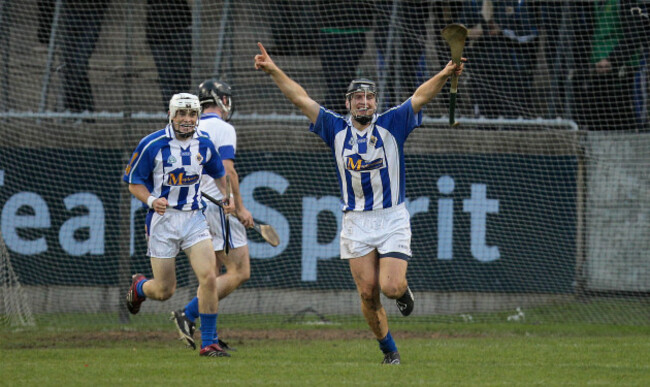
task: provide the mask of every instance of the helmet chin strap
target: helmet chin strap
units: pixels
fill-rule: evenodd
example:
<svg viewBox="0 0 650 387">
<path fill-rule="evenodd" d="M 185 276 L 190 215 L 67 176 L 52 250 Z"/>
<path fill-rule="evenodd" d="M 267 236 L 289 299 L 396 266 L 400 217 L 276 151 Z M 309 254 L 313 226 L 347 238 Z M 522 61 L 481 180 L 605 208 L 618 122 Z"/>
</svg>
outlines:
<svg viewBox="0 0 650 387">
<path fill-rule="evenodd" d="M 178 130 L 174 127 L 174 124 L 172 124 L 173 131 L 174 131 L 179 138 L 183 139 L 187 139 L 191 137 L 192 137 L 196 130 L 196 126 L 194 126 L 193 130 L 189 132 L 182 132 Z M 181 126 L 180 123 L 179 126 Z"/>
</svg>

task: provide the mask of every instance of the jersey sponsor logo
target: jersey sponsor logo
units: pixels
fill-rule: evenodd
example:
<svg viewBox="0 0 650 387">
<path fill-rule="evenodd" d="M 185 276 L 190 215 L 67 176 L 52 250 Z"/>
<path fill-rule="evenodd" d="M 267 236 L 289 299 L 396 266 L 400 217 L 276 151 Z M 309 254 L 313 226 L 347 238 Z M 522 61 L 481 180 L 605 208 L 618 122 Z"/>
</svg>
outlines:
<svg viewBox="0 0 650 387">
<path fill-rule="evenodd" d="M 169 173 L 168 178 L 166 184 L 170 186 L 186 186 L 195 184 L 200 180 L 200 175 L 186 175 L 186 171 L 181 169 L 182 170 L 176 170 Z"/>
<path fill-rule="evenodd" d="M 185 156 L 187 157 L 191 156 L 191 151 L 187 150 L 183 150 L 182 152 L 181 150 L 181 156 Z"/>
<path fill-rule="evenodd" d="M 354 154 L 346 157 L 345 167 L 349 170 L 360 171 L 364 171 L 382 168 L 384 164 L 383 158 L 378 158 L 371 161 L 367 161 L 362 158 L 358 154 Z"/>
</svg>

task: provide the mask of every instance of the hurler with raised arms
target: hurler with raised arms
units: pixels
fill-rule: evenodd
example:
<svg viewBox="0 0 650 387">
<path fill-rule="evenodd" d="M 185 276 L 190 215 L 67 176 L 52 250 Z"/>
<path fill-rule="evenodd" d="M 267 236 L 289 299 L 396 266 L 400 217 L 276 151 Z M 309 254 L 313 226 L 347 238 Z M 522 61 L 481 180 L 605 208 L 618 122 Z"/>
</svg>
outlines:
<svg viewBox="0 0 650 387">
<path fill-rule="evenodd" d="M 369 79 L 356 79 L 351 82 L 345 96 L 345 102 L 349 115 L 344 117 L 329 110 L 315 102 L 300 85 L 286 75 L 272 60 L 261 43 L 257 43 L 261 52 L 254 59 L 255 67 L 269 74 L 282 93 L 312 122 L 309 129 L 320 137 L 331 148 L 336 164 L 343 216 L 340 238 L 340 257 L 347 260 L 361 300 L 361 310 L 383 353 L 383 364 L 400 364 L 401 358 L 389 329 L 386 312 L 380 301 L 380 292 L 390 299 L 394 299 L 402 315 L 408 316 L 414 309 L 414 296 L 407 284 L 406 275 L 408 263 L 411 256 L 411 239 L 410 216 L 405 206 L 404 143 L 409 134 L 422 123 L 422 107 L 437 95 L 450 76 L 462 74 L 463 65 L 450 62 L 441 71 L 418 87 L 412 96 L 400 105 L 377 114 L 376 85 Z"/>
</svg>

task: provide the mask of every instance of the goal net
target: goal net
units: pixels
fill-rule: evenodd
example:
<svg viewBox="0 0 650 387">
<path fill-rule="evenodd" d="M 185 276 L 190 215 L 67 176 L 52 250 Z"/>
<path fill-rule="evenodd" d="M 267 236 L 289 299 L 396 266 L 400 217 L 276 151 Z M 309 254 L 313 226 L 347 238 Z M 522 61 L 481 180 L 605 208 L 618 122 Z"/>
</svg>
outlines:
<svg viewBox="0 0 650 387">
<path fill-rule="evenodd" d="M 197 282 L 183 253 L 176 259 L 178 284 L 175 295 L 166 302 L 146 301 L 135 318 L 126 313 L 123 300 L 133 273 L 151 274 L 144 235 L 145 212 L 120 179 L 138 140 L 166 125 L 168 100 L 175 92 L 197 92 L 198 83 L 214 76 L 232 85 L 235 113 L 231 121 L 238 133 L 236 164 L 244 203 L 258 222 L 271 224 L 280 235 L 281 245 L 272 247 L 250 232 L 251 279 L 220 303 L 220 316 L 246 316 L 246 320 L 264 322 L 270 318 L 339 321 L 360 317 L 360 301 L 346 261 L 339 260 L 340 192 L 330 149 L 308 129 L 309 121 L 282 94 L 268 75 L 254 69 L 253 60 L 261 41 L 275 62 L 319 104 L 346 115 L 344 94 L 351 79 L 364 76 L 377 82 L 380 110 L 399 104 L 450 61 L 449 47 L 439 33 L 449 23 L 462 23 L 470 30 L 463 53 L 468 59 L 458 89 L 457 128 L 448 127 L 449 83 L 423 110 L 424 122 L 405 142 L 406 204 L 411 214 L 413 255 L 406 275 L 417 302 L 412 321 L 501 321 L 648 324 L 650 309 L 645 298 L 650 290 L 650 135 L 647 118 L 648 6 L 646 1 L 283 1 L 125 1 L 7 0 L 0 2 L 0 118 L 0 225 L 7 252 L 2 254 L 3 279 L 0 299 L 24 304 L 19 288 L 25 293 L 34 315 L 48 321 L 71 314 L 90 324 L 111 321 L 158 321 L 194 297 Z M 393 301 L 382 299 L 389 315 L 399 315 Z"/>
<path fill-rule="evenodd" d="M 0 232 L 0 288 L 2 291 L 2 297 L 0 301 L 0 325 L 4 324 L 11 327 L 34 326 L 34 317 L 32 313 L 30 303 L 25 292 L 22 287 L 11 263 L 9 254 L 2 238 L 2 234 Z"/>
</svg>

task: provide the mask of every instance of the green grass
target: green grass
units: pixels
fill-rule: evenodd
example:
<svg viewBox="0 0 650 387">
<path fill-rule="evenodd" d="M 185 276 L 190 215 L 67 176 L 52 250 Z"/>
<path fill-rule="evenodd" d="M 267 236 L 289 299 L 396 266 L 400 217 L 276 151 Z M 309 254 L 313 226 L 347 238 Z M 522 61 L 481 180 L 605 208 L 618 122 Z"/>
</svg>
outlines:
<svg viewBox="0 0 650 387">
<path fill-rule="evenodd" d="M 576 324 L 450 323 L 434 324 L 421 320 L 393 319 L 391 330 L 399 347 L 403 362 L 402 366 L 382 366 L 377 343 L 360 319 L 343 325 L 321 326 L 272 322 L 266 329 L 245 323 L 243 316 L 224 316 L 221 335 L 239 349 L 229 358 L 200 358 L 197 352 L 185 348 L 177 341 L 171 324 L 161 316 L 160 324 L 142 325 L 136 322 L 126 327 L 108 323 L 101 326 L 74 325 L 75 318 L 66 319 L 65 324 L 17 330 L 0 329 L 0 385 L 78 385 L 107 386 L 143 384 L 150 385 L 286 385 L 301 386 L 368 385 L 377 386 L 400 385 L 650 385 L 650 326 Z"/>
</svg>

